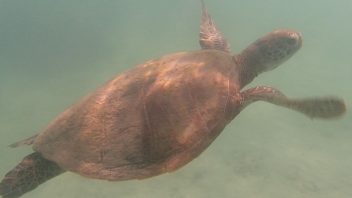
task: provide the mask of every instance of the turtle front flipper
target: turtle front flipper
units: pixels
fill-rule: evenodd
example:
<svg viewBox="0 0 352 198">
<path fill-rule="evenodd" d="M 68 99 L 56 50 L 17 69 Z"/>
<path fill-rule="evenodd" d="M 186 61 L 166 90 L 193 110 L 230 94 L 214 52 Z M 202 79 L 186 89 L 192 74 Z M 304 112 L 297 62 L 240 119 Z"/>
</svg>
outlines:
<svg viewBox="0 0 352 198">
<path fill-rule="evenodd" d="M 278 90 L 274 88 L 266 86 L 258 86 L 244 91 L 241 93 L 242 97 L 242 109 L 252 102 L 261 101 L 265 101 L 277 105 L 285 107 L 290 109 L 295 110 L 304 114 L 311 118 L 322 118 L 326 119 L 338 117 L 344 114 L 346 110 L 345 104 L 343 100 L 336 97 L 326 97 L 312 98 L 292 99 L 287 97 Z"/>
<path fill-rule="evenodd" d="M 200 30 L 200 35 L 199 33 L 200 38 L 199 42 L 201 46 L 202 49 L 215 49 L 223 51 L 228 52 L 230 51 L 228 42 L 226 40 L 222 35 L 220 31 L 217 28 L 214 22 L 208 12 L 206 8 L 203 0 L 201 0 L 202 6 L 202 14 Z"/>
<path fill-rule="evenodd" d="M 48 180 L 64 172 L 64 170 L 60 168 L 57 164 L 42 157 L 41 153 L 35 152 L 25 157 L 14 169 L 13 169 L 6 174 L 4 179 L 0 183 L 0 195 L 4 198 L 15 198 L 19 197 L 25 193 L 31 191 L 39 185 Z"/>
<path fill-rule="evenodd" d="M 35 140 L 38 135 L 38 134 L 35 135 L 20 141 L 14 143 L 8 146 L 14 148 L 22 146 L 29 146 L 33 144 Z"/>
</svg>

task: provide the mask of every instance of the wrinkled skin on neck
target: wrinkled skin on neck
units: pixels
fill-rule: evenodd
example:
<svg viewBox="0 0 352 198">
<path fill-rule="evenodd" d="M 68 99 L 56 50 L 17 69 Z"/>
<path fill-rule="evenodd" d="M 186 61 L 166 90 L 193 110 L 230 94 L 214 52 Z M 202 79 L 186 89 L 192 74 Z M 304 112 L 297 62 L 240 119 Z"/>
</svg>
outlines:
<svg viewBox="0 0 352 198">
<path fill-rule="evenodd" d="M 234 56 L 234 60 L 240 67 L 240 87 L 242 88 L 252 81 L 255 77 L 261 73 L 272 70 L 274 69 L 287 60 L 301 47 L 302 43 L 301 33 L 291 30 L 276 30 L 264 36 L 251 44 L 239 54 Z"/>
</svg>

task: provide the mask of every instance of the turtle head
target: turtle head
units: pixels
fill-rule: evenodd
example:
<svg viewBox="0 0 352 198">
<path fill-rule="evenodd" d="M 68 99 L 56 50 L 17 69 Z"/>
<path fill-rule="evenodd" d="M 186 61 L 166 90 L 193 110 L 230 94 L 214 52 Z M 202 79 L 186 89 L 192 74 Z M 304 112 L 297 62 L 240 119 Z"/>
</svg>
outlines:
<svg viewBox="0 0 352 198">
<path fill-rule="evenodd" d="M 241 68 L 244 73 L 241 74 L 241 76 L 245 76 L 252 79 L 246 79 L 247 83 L 253 80 L 254 77 L 263 72 L 269 71 L 274 69 L 287 60 L 301 47 L 302 43 L 302 38 L 300 33 L 296 31 L 284 29 L 280 29 L 269 33 L 256 41 L 249 46 L 238 55 L 237 54 L 236 59 L 240 62 Z"/>
</svg>

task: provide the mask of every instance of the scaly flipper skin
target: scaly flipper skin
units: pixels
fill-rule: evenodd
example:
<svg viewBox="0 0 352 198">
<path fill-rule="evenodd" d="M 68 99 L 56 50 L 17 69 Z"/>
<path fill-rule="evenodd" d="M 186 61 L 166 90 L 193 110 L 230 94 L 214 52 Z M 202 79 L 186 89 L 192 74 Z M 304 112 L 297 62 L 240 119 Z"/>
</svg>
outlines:
<svg viewBox="0 0 352 198">
<path fill-rule="evenodd" d="M 25 193 L 34 189 L 39 185 L 52 178 L 64 172 L 58 165 L 42 157 L 40 153 L 35 152 L 25 157 L 14 169 L 13 169 L 6 174 L 4 179 L 0 182 L 0 195 L 4 198 L 15 198 L 19 197 Z"/>
<path fill-rule="evenodd" d="M 38 135 L 38 134 L 35 135 L 20 141 L 14 143 L 10 145 L 9 146 L 9 147 L 14 148 L 22 146 L 28 146 L 33 144 L 35 140 Z"/>
<path fill-rule="evenodd" d="M 217 28 L 214 22 L 208 12 L 206 8 L 203 0 L 201 1 L 202 5 L 202 14 L 200 30 L 200 35 L 199 33 L 200 38 L 199 42 L 201 46 L 202 49 L 214 49 L 227 52 L 230 52 L 230 48 L 229 44 L 218 29 Z"/>
<path fill-rule="evenodd" d="M 302 113 L 306 115 L 311 118 L 319 118 L 328 119 L 338 117 L 344 114 L 346 110 L 345 104 L 343 100 L 335 97 L 324 97 L 314 98 L 292 99 L 287 97 L 278 90 L 274 88 L 266 86 L 256 86 L 258 87 L 251 88 L 242 92 L 243 100 L 242 105 L 242 109 L 248 105 L 254 102 L 259 101 L 265 101 L 270 103 L 288 108 Z"/>
</svg>

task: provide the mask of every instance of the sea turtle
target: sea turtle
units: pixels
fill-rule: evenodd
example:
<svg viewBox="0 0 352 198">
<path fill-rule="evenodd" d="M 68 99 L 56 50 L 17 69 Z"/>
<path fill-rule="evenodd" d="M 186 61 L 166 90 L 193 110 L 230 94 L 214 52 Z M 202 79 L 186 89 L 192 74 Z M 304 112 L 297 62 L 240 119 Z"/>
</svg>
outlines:
<svg viewBox="0 0 352 198">
<path fill-rule="evenodd" d="M 87 177 L 114 181 L 146 178 L 173 171 L 183 166 L 195 158 L 210 145 L 226 126 L 248 105 L 256 101 L 264 101 L 298 111 L 312 118 L 333 118 L 342 115 L 345 111 L 344 101 L 336 97 L 293 99 L 287 97 L 274 87 L 262 86 L 241 90 L 260 73 L 274 69 L 289 58 L 301 47 L 302 41 L 300 32 L 284 29 L 276 30 L 255 41 L 239 54 L 231 55 L 229 45 L 215 25 L 203 3 L 200 37 L 201 50 L 189 52 L 182 52 L 164 56 L 137 66 L 117 76 L 62 113 L 42 132 L 37 135 L 12 145 L 33 145 L 34 153 L 27 156 L 12 170 L 6 174 L 0 185 L 0 194 L 4 197 L 18 197 L 51 178 L 66 171 L 71 171 Z"/>
</svg>

